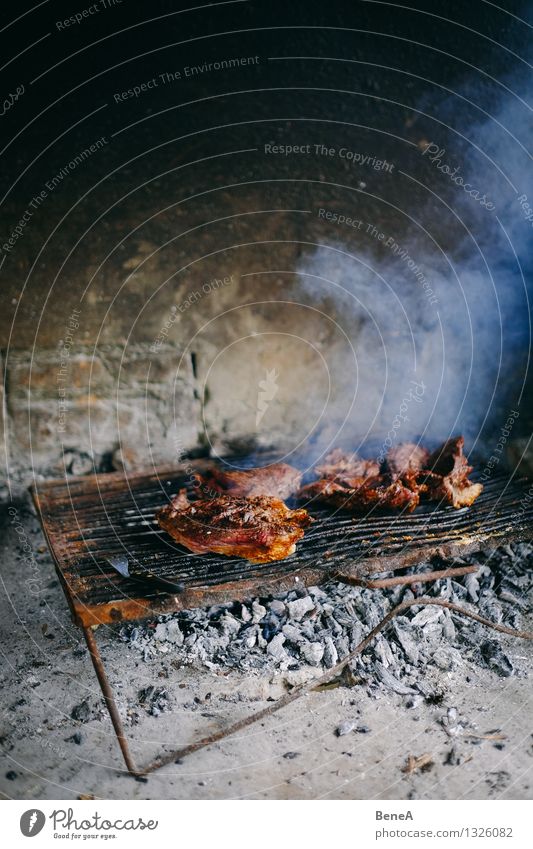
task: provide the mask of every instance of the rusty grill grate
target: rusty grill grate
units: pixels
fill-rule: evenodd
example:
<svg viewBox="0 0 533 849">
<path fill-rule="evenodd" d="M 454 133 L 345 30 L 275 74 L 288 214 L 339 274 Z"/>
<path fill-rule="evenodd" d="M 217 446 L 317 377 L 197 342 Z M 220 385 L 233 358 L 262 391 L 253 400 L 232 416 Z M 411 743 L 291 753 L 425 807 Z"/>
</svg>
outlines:
<svg viewBox="0 0 533 849">
<path fill-rule="evenodd" d="M 191 470 L 204 470 L 212 461 L 198 460 L 174 470 L 160 469 L 151 473 L 115 474 L 56 480 L 35 484 L 32 492 L 54 560 L 76 622 L 85 626 L 142 618 L 166 612 L 280 592 L 326 581 L 338 574 L 355 577 L 403 568 L 437 554 L 449 558 L 512 540 L 530 538 L 533 525 L 533 499 L 528 494 L 530 481 L 496 476 L 486 483 L 484 492 L 472 508 L 459 510 L 433 505 L 422 506 L 410 515 L 376 515 L 358 518 L 325 510 L 311 509 L 316 520 L 297 547 L 297 552 L 286 560 L 257 566 L 238 558 L 191 554 L 171 540 L 155 523 L 154 514 L 178 488 L 190 482 Z M 183 585 L 183 592 L 174 594 L 151 588 L 141 595 L 138 582 L 118 576 L 106 559 L 115 555 L 127 556 L 132 572 L 136 566 Z"/>
</svg>

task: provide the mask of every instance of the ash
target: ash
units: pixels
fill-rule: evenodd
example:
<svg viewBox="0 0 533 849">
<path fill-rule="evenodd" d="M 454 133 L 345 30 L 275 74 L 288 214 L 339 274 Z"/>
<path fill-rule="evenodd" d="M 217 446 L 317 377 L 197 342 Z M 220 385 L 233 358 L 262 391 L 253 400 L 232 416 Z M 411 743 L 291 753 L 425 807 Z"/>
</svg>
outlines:
<svg viewBox="0 0 533 849">
<path fill-rule="evenodd" d="M 119 631 L 121 639 L 148 664 L 168 654 L 180 664 L 216 670 L 234 668 L 247 673 L 293 672 L 314 667 L 318 672 L 332 667 L 359 643 L 393 606 L 418 594 L 445 599 L 464 606 L 493 621 L 518 630 L 527 626 L 525 620 L 533 608 L 531 569 L 533 562 L 533 545 L 522 543 L 508 546 L 452 563 L 479 565 L 479 572 L 460 578 L 385 589 L 368 589 L 336 583 L 242 603 L 187 611 L 135 625 L 122 626 Z M 422 698 L 439 700 L 439 685 L 446 673 L 467 666 L 489 669 L 499 676 L 526 675 L 517 640 L 500 634 L 442 607 L 413 607 L 393 621 L 351 665 L 351 682 L 366 684 L 373 696 L 392 691 L 407 698 L 408 706 L 416 706 Z M 414 573 L 446 566 L 434 560 L 410 570 Z"/>
</svg>

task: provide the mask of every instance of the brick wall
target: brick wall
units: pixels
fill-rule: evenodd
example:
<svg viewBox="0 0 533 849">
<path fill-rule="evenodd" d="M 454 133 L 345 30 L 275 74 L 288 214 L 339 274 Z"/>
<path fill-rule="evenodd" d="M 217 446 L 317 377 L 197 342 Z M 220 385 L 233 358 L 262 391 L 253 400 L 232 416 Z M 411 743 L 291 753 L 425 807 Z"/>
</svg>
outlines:
<svg viewBox="0 0 533 849">
<path fill-rule="evenodd" d="M 173 347 L 161 347 L 156 354 L 146 345 L 134 345 L 123 351 L 118 348 L 104 348 L 98 351 L 77 348 L 75 353 L 65 356 L 65 350 L 11 351 L 5 360 L 6 401 L 4 405 L 8 437 L 10 469 L 33 467 L 34 471 L 61 472 L 66 464 L 68 471 L 87 472 L 94 466 L 98 468 L 124 465 L 130 468 L 175 461 L 179 454 L 198 446 L 201 417 L 197 389 L 190 356 L 182 359 Z"/>
</svg>

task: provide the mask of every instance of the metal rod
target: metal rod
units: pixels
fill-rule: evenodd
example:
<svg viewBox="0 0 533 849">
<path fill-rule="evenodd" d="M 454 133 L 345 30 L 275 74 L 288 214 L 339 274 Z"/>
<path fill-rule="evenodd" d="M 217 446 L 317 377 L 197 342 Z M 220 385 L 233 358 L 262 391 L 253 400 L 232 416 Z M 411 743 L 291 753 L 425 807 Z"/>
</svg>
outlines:
<svg viewBox="0 0 533 849">
<path fill-rule="evenodd" d="M 90 627 L 83 627 L 83 632 L 93 664 L 111 719 L 117 739 L 121 749 L 128 772 L 137 778 L 141 773 L 137 768 L 131 755 L 129 747 L 115 700 L 113 692 L 106 674 L 102 658 L 98 648 L 94 634 Z"/>
<path fill-rule="evenodd" d="M 351 576 L 335 575 L 335 579 L 342 583 L 369 588 L 384 588 L 393 586 L 432 581 L 444 578 L 461 576 L 477 572 L 480 566 L 462 566 L 442 570 L 427 572 L 416 573 L 403 576 L 397 576 L 380 579 L 351 578 Z"/>
</svg>

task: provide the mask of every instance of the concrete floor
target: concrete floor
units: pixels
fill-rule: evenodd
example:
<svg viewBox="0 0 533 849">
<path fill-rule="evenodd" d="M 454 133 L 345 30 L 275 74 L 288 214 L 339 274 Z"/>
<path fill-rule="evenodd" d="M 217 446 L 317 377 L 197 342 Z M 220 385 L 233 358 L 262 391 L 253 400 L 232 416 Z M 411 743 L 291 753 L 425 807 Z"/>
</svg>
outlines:
<svg viewBox="0 0 533 849">
<path fill-rule="evenodd" d="M 0 733 L 3 761 L 0 776 L 1 796 L 15 799 L 135 798 L 187 799 L 191 798 L 338 799 L 531 798 L 533 757 L 531 676 L 503 678 L 477 667 L 462 667 L 460 672 L 431 672 L 444 695 L 441 703 L 407 708 L 403 696 L 372 698 L 360 687 L 339 687 L 310 695 L 256 726 L 154 774 L 144 783 L 125 775 L 121 757 L 80 632 L 72 623 L 35 517 L 26 499 L 19 505 L 21 522 L 39 565 L 39 582 L 27 591 L 20 543 L 4 513 L 1 538 L 2 588 L 0 619 L 2 657 Z M 177 670 L 168 657 L 147 665 L 111 631 L 101 628 L 97 633 L 138 763 L 143 764 L 170 742 L 172 748 L 256 710 L 286 691 L 291 673 L 255 677 L 232 672 L 222 675 L 194 669 Z M 138 691 L 151 684 L 166 688 L 173 710 L 151 717 L 139 704 Z M 532 668 L 533 644 L 503 637 L 504 649 L 519 668 Z M 429 754 L 433 762 L 428 771 L 401 772 L 409 755 Z M 339 736 L 334 733 L 342 720 L 351 720 L 370 731 Z M 71 710 L 87 699 L 89 707 L 87 722 L 73 720 Z M 494 730 L 498 728 L 505 739 L 478 739 Z M 457 710 L 457 720 L 447 720 L 453 707 Z"/>
</svg>

